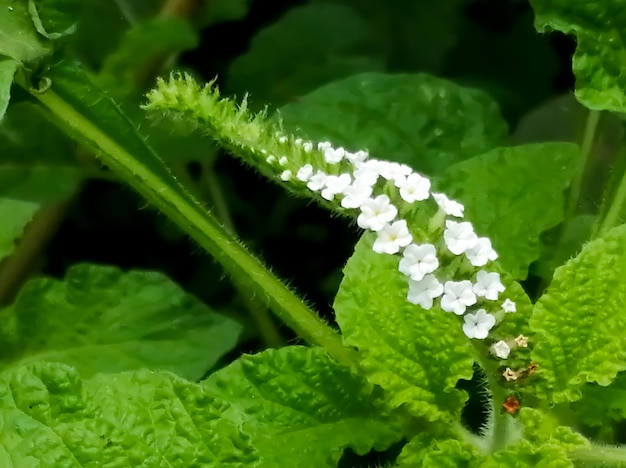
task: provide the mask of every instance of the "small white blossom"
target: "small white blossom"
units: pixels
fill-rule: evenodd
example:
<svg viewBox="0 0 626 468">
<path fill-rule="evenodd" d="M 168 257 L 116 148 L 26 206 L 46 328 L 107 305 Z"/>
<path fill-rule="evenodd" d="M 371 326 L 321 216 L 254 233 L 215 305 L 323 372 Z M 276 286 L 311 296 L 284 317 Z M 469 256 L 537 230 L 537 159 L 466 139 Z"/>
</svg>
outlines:
<svg viewBox="0 0 626 468">
<path fill-rule="evenodd" d="M 497 300 L 499 293 L 504 291 L 505 289 L 500 280 L 500 275 L 495 272 L 487 272 L 482 270 L 477 273 L 476 282 L 473 287 L 473 290 L 476 295 L 480 297 L 484 297 L 489 300 Z"/>
<path fill-rule="evenodd" d="M 446 228 L 444 232 L 444 240 L 446 245 L 451 252 L 456 255 L 462 254 L 475 246 L 478 238 L 473 229 L 471 223 L 467 222 L 457 222 L 449 220 L 446 220 Z"/>
<path fill-rule="evenodd" d="M 327 163 L 332 164 L 336 164 L 342 161 L 345 155 L 345 151 L 343 147 L 335 148 L 330 148 L 324 149 L 324 158 Z"/>
<path fill-rule="evenodd" d="M 408 276 L 415 281 L 420 281 L 429 273 L 431 273 L 437 269 L 439 264 L 436 254 L 436 250 L 434 246 L 430 244 L 416 245 L 418 244 L 412 244 L 407 246 L 403 253 L 403 257 L 399 263 L 399 271 Z"/>
<path fill-rule="evenodd" d="M 353 172 L 354 178 L 362 184 L 373 186 L 377 181 L 380 175 L 380 169 L 378 160 L 369 160 L 362 163 L 358 163 L 356 166 L 356 170 Z"/>
<path fill-rule="evenodd" d="M 509 357 L 511 350 L 510 346 L 504 341 L 501 340 L 491 345 L 490 350 L 491 353 L 500 359 L 506 359 Z"/>
<path fill-rule="evenodd" d="M 349 161 L 354 165 L 359 162 L 363 162 L 367 160 L 369 156 L 368 152 L 366 151 L 360 150 L 354 153 L 353 153 L 346 151 L 345 158 Z"/>
<path fill-rule="evenodd" d="M 271 155 L 267 157 L 266 160 L 267 163 L 273 165 L 276 161 L 276 157 L 272 155 Z"/>
<path fill-rule="evenodd" d="M 294 140 L 294 144 L 301 146 L 303 142 L 302 138 L 297 138 Z"/>
<path fill-rule="evenodd" d="M 398 212 L 396 207 L 390 203 L 389 198 L 385 195 L 380 195 L 375 198 L 367 200 L 360 205 L 361 213 L 357 219 L 357 224 L 363 229 L 368 229 L 374 231 L 380 231 L 384 226 L 395 218 Z"/>
<path fill-rule="evenodd" d="M 286 143 L 288 140 L 289 139 L 285 136 L 280 136 L 278 139 L 278 141 L 282 144 Z"/>
<path fill-rule="evenodd" d="M 423 308 L 427 310 L 431 309 L 433 304 L 433 299 L 439 297 L 443 292 L 443 286 L 434 275 L 427 275 L 420 281 L 409 280 L 409 291 L 407 297 L 407 301 L 413 304 L 419 305 Z"/>
<path fill-rule="evenodd" d="M 280 177 L 283 181 L 287 181 L 291 180 L 292 176 L 292 171 L 288 170 L 286 170 L 281 173 Z"/>
<path fill-rule="evenodd" d="M 502 309 L 506 312 L 504 313 L 509 313 L 516 312 L 516 303 L 507 298 L 502 305 Z"/>
<path fill-rule="evenodd" d="M 461 315 L 465 313 L 467 307 L 475 304 L 477 300 L 476 296 L 472 290 L 472 286 L 471 282 L 467 280 L 457 282 L 447 281 L 444 285 L 444 294 L 441 299 L 441 308 L 447 312 L 453 312 L 457 315 Z"/>
<path fill-rule="evenodd" d="M 478 238 L 475 246 L 464 253 L 468 259 L 473 266 L 482 266 L 486 265 L 489 261 L 493 261 L 497 259 L 498 255 L 492 247 L 491 242 L 488 238 Z"/>
<path fill-rule="evenodd" d="M 358 208 L 363 203 L 371 196 L 372 192 L 372 187 L 368 185 L 359 183 L 357 179 L 342 192 L 344 196 L 341 201 L 341 206 L 345 208 Z"/>
<path fill-rule="evenodd" d="M 314 191 L 318 191 L 324 188 L 326 184 L 326 179 L 328 175 L 321 171 L 318 172 L 311 176 L 308 181 L 307 186 L 310 190 Z"/>
<path fill-rule="evenodd" d="M 439 193 L 431 193 L 434 199 L 442 211 L 443 211 L 448 215 L 456 217 L 463 217 L 464 211 L 464 206 L 460 203 L 454 200 L 449 199 L 445 194 Z"/>
<path fill-rule="evenodd" d="M 480 309 L 474 314 L 466 314 L 464 317 L 464 323 L 462 328 L 467 337 L 471 339 L 483 339 L 487 337 L 490 330 L 492 329 L 496 322 L 495 317 L 487 313 L 484 309 Z"/>
<path fill-rule="evenodd" d="M 323 152 L 327 149 L 330 148 L 332 148 L 332 144 L 331 143 L 327 141 L 322 141 L 324 142 L 319 142 L 317 145 L 317 149 Z"/>
<path fill-rule="evenodd" d="M 330 175 L 326 177 L 325 188 L 321 192 L 321 196 L 327 200 L 332 200 L 336 194 L 342 193 L 351 183 L 351 178 L 349 174 L 341 174 L 339 175 Z"/>
<path fill-rule="evenodd" d="M 386 161 L 380 161 L 380 175 L 384 178 L 388 180 L 393 180 L 395 184 L 399 181 L 403 181 L 408 175 L 412 173 L 412 169 L 407 165 L 394 162 Z"/>
<path fill-rule="evenodd" d="M 283 166 L 287 164 L 288 162 L 288 158 L 286 156 L 282 156 L 278 161 L 279 165 Z"/>
<path fill-rule="evenodd" d="M 313 143 L 308 141 L 302 144 L 304 151 L 308 153 L 312 151 L 313 147 Z"/>
<path fill-rule="evenodd" d="M 409 231 L 405 220 L 400 220 L 391 224 L 387 224 L 378 232 L 378 236 L 373 245 L 373 250 L 378 253 L 394 254 L 399 252 L 400 248 L 404 247 L 410 244 L 412 240 L 412 237 Z"/>
<path fill-rule="evenodd" d="M 309 180 L 312 176 L 313 174 L 313 168 L 311 164 L 306 164 L 299 169 L 296 175 L 296 178 L 301 181 L 305 182 Z"/>
<path fill-rule="evenodd" d="M 416 173 L 412 173 L 407 177 L 399 181 L 396 184 L 400 191 L 401 198 L 408 203 L 424 200 L 428 198 L 431 185 L 430 180 Z"/>
</svg>

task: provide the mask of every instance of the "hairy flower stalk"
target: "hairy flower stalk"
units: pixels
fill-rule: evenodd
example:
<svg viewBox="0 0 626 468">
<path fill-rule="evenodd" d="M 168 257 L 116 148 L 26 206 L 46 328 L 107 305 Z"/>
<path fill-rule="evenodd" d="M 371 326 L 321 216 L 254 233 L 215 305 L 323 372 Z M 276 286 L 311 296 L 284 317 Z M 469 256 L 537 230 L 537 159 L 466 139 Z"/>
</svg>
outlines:
<svg viewBox="0 0 626 468">
<path fill-rule="evenodd" d="M 246 99 L 238 108 L 231 100 L 221 98 L 212 82 L 203 87 L 186 75 L 159 81 L 157 87 L 149 95 L 148 109 L 175 111 L 174 116 L 190 114 L 191 120 L 208 125 L 208 134 L 219 136 L 220 144 L 279 183 L 287 184 L 290 190 L 309 196 L 313 195 L 320 203 L 356 218 L 359 227 L 377 234 L 372 249 L 382 255 L 391 255 L 398 258 L 398 269 L 407 279 L 407 301 L 428 311 L 437 305 L 442 311 L 459 316 L 460 325 L 467 338 L 484 340 L 502 317 L 517 310 L 511 298 L 501 297 L 505 290 L 498 272 L 490 271 L 489 266 L 498 256 L 489 239 L 477 235 L 472 224 L 464 218 L 464 205 L 442 194 L 431 191 L 431 181 L 404 164 L 371 158 L 367 150 L 350 151 L 326 141 L 316 143 L 289 135 L 267 120 L 264 113 L 251 116 L 247 109 Z M 408 215 L 417 208 L 433 214 L 422 230 L 412 232 Z M 512 347 L 499 341 L 492 348 L 492 355 L 506 360 Z M 445 267 L 454 262 L 461 265 L 452 272 Z"/>
</svg>

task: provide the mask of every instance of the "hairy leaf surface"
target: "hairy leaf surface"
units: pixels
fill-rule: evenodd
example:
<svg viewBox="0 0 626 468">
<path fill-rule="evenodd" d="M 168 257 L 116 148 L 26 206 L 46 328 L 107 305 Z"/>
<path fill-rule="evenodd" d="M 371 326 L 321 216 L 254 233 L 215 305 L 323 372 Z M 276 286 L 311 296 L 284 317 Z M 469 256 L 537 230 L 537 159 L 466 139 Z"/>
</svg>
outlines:
<svg viewBox="0 0 626 468">
<path fill-rule="evenodd" d="M 475 225 L 478 232 L 490 238 L 499 254 L 499 264 L 517 279 L 526 279 L 530 263 L 539 258 L 541 245 L 539 237 L 542 232 L 562 222 L 564 215 L 564 189 L 568 186 L 579 157 L 577 146 L 569 143 L 546 143 L 503 148 L 499 148 L 449 167 L 438 182 L 442 191 L 452 197 L 457 198 L 466 206 L 465 215 Z"/>
<path fill-rule="evenodd" d="M 554 278 L 548 290 L 535 305 L 530 324 L 537 336 L 532 358 L 539 366 L 541 378 L 535 386 L 537 393 L 555 403 L 576 401 L 582 397 L 581 388 L 587 382 L 595 382 L 603 386 L 609 385 L 619 372 L 626 370 L 626 316 L 623 312 L 626 296 L 624 281 L 626 274 L 626 225 L 612 229 L 603 237 L 588 243 L 579 255 L 555 271 Z"/>
<path fill-rule="evenodd" d="M 459 86 L 447 81 L 424 74 L 414 75 L 370 73 L 356 75 L 325 86 L 280 109 L 279 116 L 288 130 L 319 141 L 327 140 L 352 150 L 368 148 L 373 157 L 405 163 L 424 173 L 437 174 L 451 164 L 485 152 L 505 143 L 508 128 L 500 115 L 497 104 L 484 92 Z"/>
<path fill-rule="evenodd" d="M 192 296 L 188 295 L 166 277 L 159 273 L 132 271 L 125 274 L 116 268 L 90 265 L 79 265 L 71 268 L 64 281 L 49 279 L 34 279 L 25 286 L 13 305 L 0 313 L 14 323 L 12 333 L 2 341 L 12 340 L 12 347 L 2 349 L 4 365 L 41 360 L 62 362 L 77 367 L 84 377 L 100 372 L 114 372 L 143 368 L 170 370 L 192 380 L 199 379 L 225 353 L 235 345 L 241 328 L 237 323 L 215 313 Z"/>
</svg>

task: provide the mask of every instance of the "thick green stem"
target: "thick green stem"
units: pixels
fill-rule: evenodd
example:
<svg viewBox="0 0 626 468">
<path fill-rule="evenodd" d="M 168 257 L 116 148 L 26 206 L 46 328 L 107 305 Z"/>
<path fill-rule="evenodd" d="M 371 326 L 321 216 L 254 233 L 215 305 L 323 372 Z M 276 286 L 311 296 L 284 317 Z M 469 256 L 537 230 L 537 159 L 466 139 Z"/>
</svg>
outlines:
<svg viewBox="0 0 626 468">
<path fill-rule="evenodd" d="M 575 462 L 584 462 L 586 466 L 608 467 L 613 466 L 626 466 L 626 447 L 619 447 L 592 445 L 578 448 L 573 450 L 568 454 L 570 459 Z"/>
<path fill-rule="evenodd" d="M 624 172 L 614 196 L 604 218 L 600 223 L 595 235 L 599 236 L 603 234 L 620 223 L 620 216 L 624 208 L 624 205 L 626 201 L 626 172 Z"/>
<path fill-rule="evenodd" d="M 349 365 L 356 363 L 354 351 L 343 346 L 340 335 L 326 324 L 260 262 L 243 247 L 241 243 L 223 228 L 212 215 L 191 199 L 178 184 L 166 183 L 159 178 L 163 175 L 158 174 L 131 154 L 96 124 L 51 89 L 42 93 L 32 92 L 33 96 L 54 114 L 60 124 L 68 133 L 88 142 L 98 149 L 100 159 L 125 181 L 173 221 L 219 262 L 230 275 L 247 285 L 250 295 L 266 303 L 274 313 L 308 343 L 324 347 L 337 361 Z"/>
<path fill-rule="evenodd" d="M 590 110 L 588 115 L 581 144 L 580 159 L 579 163 L 572 177 L 570 187 L 569 198 L 566 213 L 568 218 L 573 217 L 579 204 L 584 175 L 588 166 L 598 124 L 601 115 L 599 111 Z"/>
</svg>

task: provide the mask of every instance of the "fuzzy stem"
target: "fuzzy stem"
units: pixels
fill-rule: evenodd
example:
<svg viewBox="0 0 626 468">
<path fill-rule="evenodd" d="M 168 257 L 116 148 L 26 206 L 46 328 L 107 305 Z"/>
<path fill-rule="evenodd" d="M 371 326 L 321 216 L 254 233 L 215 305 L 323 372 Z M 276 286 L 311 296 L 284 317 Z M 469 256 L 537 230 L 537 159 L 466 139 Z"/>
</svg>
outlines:
<svg viewBox="0 0 626 468">
<path fill-rule="evenodd" d="M 614 466 L 626 466 L 626 447 L 623 446 L 619 447 L 607 446 L 591 445 L 588 446 L 577 448 L 569 452 L 569 458 L 573 461 L 584 462 L 586 466 L 596 466 L 601 467 Z"/>
<path fill-rule="evenodd" d="M 265 302 L 274 313 L 308 343 L 324 347 L 337 361 L 347 365 L 356 363 L 355 351 L 342 345 L 341 337 L 311 310 L 255 257 L 248 252 L 238 240 L 224 229 L 209 212 L 203 209 L 182 190 L 178 190 L 169 183 L 164 183 L 157 174 L 130 153 L 96 124 L 53 90 L 49 89 L 42 93 L 32 92 L 33 96 L 55 115 L 59 125 L 71 135 L 78 135 L 99 149 L 99 158 L 132 187 L 172 220 L 220 263 L 229 274 L 246 284 L 250 295 Z M 26 90 L 31 91 L 27 85 L 22 85 Z"/>
</svg>

